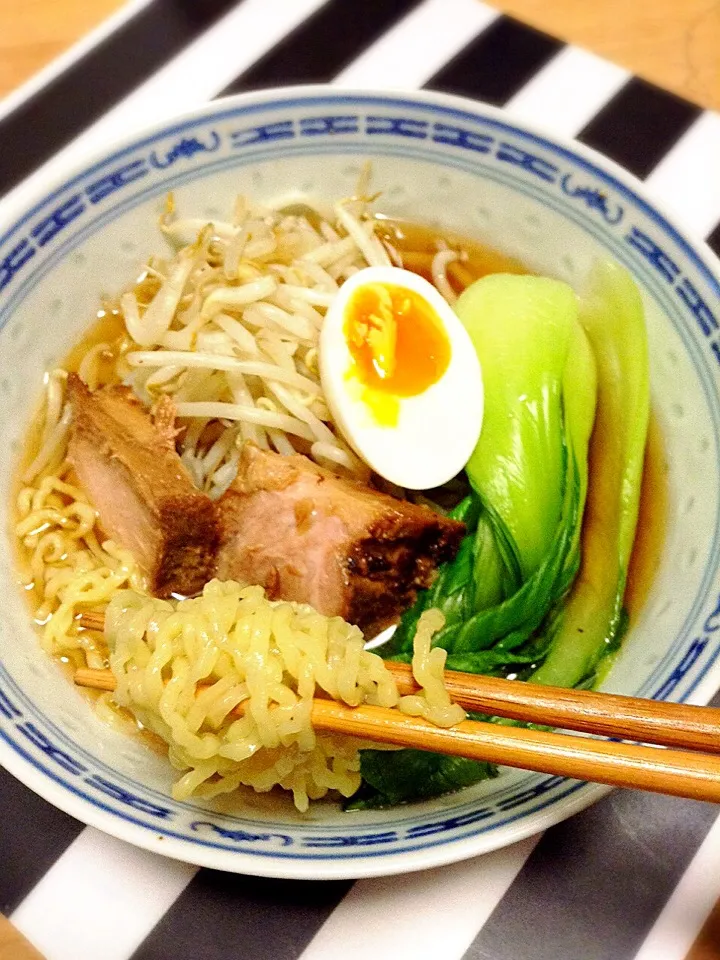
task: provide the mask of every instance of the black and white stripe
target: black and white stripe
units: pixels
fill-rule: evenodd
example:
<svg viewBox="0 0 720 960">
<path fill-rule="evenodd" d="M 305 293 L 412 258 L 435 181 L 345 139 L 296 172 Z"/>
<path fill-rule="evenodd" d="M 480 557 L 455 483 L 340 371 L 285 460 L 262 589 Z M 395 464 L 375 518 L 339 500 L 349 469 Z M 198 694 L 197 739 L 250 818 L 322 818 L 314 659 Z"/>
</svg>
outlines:
<svg viewBox="0 0 720 960">
<path fill-rule="evenodd" d="M 72 137 L 101 116 L 231 8 L 236 0 L 203 0 L 202 4 L 188 0 L 154 0 L 90 51 L 0 122 L 0 141 L 7 146 L 0 153 L 0 193 L 3 193 L 65 145 Z"/>
<path fill-rule="evenodd" d="M 177 900 L 196 874 L 198 868 L 162 858 L 88 827 L 83 829 L 11 914 L 11 920 L 38 948 L 48 960 L 83 960 L 91 958 L 106 960 L 127 960 Z M 182 949 L 171 942 L 174 957 L 184 956 Z M 79 903 L 83 905 L 82 920 L 77 920 Z M 213 933 L 205 928 L 205 934 L 211 941 Z"/>
<path fill-rule="evenodd" d="M 547 831 L 518 877 L 466 954 L 467 960 L 517 960 L 556 960 L 557 956 L 587 960 L 612 960 L 634 957 L 647 933 L 718 814 L 713 805 L 646 795 L 631 791 L 617 791 L 595 806 Z"/>
<path fill-rule="evenodd" d="M 708 243 L 715 253 L 720 257 L 720 224 L 706 237 Z"/>
<path fill-rule="evenodd" d="M 674 917 L 687 915 L 682 897 L 694 897 L 696 930 L 720 889 L 720 828 L 709 806 L 621 791 L 542 836 L 473 861 L 399 879 L 322 883 L 249 879 L 166 861 L 77 824 L 0 771 L 0 907 L 51 960 L 158 960 L 189 956 L 321 960 L 401 957 L 482 960 L 682 960 L 690 939 L 666 938 Z M 474 0 L 137 0 L 106 30 L 65 58 L 65 65 L 0 105 L 0 193 L 27 177 L 42 177 L 97 144 L 222 93 L 293 82 L 329 81 L 345 85 L 438 88 L 507 106 L 512 114 L 562 135 L 575 135 L 647 179 L 648 187 L 720 254 L 720 119 L 584 51 L 565 45 Z M 82 899 L 82 923 L 67 923 Z M 701 873 L 705 899 L 695 894 Z M 15 823 L 32 824 L 19 836 Z"/>
<path fill-rule="evenodd" d="M 83 830 L 82 824 L 46 802 L 0 768 L 0 808 L 3 812 L 0 825 L 0 913 L 7 914 L 13 911 L 41 879 L 46 872 Z M 31 825 L 32 829 L 18 830 L 18 824 Z"/>
<path fill-rule="evenodd" d="M 532 123 L 539 121 L 546 130 L 560 136 L 575 136 L 582 128 L 628 80 L 628 71 L 578 47 L 567 45 L 540 71 L 506 102 L 505 106 L 517 119 Z"/>
<path fill-rule="evenodd" d="M 431 78 L 426 85 L 430 88 L 476 98 L 495 105 L 503 105 L 563 47 L 562 42 L 503 15 Z"/>
<path fill-rule="evenodd" d="M 424 1 L 359 55 L 332 79 L 335 84 L 363 89 L 417 88 L 422 86 L 476 36 L 488 27 L 499 15 L 497 11 L 476 0 L 422 0 Z"/>
<path fill-rule="evenodd" d="M 275 86 L 279 83 L 321 83 L 328 82 L 401 18 L 419 5 L 420 0 L 329 0 L 324 6 L 224 89 L 222 95 Z"/>
<path fill-rule="evenodd" d="M 156 927 L 133 955 L 133 960 L 157 960 L 169 956 L 167 943 L 182 944 L 182 956 L 202 958 L 206 960 L 247 957 L 253 960 L 296 960 L 311 941 L 351 887 L 351 881 L 302 882 L 229 875 L 210 870 L 201 870 Z"/>
<path fill-rule="evenodd" d="M 700 108 L 635 76 L 629 80 L 616 95 L 578 135 L 580 141 L 606 154 L 639 177 L 645 178 L 700 114 Z"/>
</svg>

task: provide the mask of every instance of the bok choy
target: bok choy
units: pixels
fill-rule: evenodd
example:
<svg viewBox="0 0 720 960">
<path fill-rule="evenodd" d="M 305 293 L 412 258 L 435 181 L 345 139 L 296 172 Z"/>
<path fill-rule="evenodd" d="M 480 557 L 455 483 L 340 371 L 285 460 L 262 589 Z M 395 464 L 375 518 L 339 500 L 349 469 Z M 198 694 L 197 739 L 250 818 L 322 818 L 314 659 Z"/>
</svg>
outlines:
<svg viewBox="0 0 720 960">
<path fill-rule="evenodd" d="M 590 455 L 591 479 L 582 538 L 582 561 L 579 574 L 554 627 L 555 632 L 546 660 L 531 679 L 538 683 L 572 686 L 588 679 L 604 654 L 612 651 L 620 642 L 625 621 L 623 599 L 637 522 L 649 413 L 649 376 L 647 340 L 641 297 L 629 273 L 610 262 L 595 267 L 582 305 L 581 319 L 597 361 L 599 378 L 599 402 Z"/>
<path fill-rule="evenodd" d="M 608 263 L 595 268 L 586 295 L 580 303 L 571 288 L 559 281 L 533 276 L 492 275 L 475 282 L 460 296 L 455 309 L 469 332 L 481 362 L 485 388 L 485 410 L 482 434 L 465 470 L 472 490 L 452 514 L 466 523 L 468 533 L 456 558 L 442 568 L 436 581 L 405 615 L 383 655 L 410 661 L 415 627 L 422 610 L 437 607 L 447 621 L 432 643 L 448 650 L 447 668 L 516 677 L 569 686 L 590 680 L 601 656 L 619 642 L 624 622 L 622 602 L 636 524 L 648 417 L 649 389 L 646 334 L 640 295 L 627 271 Z M 493 775 L 488 765 L 414 752 L 362 751 L 363 789 L 349 806 L 370 807 L 435 795 Z M 403 768 L 401 783 L 391 773 Z"/>
</svg>

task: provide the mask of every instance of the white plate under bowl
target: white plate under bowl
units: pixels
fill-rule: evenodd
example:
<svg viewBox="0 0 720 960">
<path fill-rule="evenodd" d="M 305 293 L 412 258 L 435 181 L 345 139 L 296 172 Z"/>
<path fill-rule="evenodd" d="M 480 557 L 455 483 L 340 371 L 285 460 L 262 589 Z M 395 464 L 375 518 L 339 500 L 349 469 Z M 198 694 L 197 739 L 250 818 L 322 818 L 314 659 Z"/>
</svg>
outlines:
<svg viewBox="0 0 720 960">
<path fill-rule="evenodd" d="M 183 212 L 210 218 L 227 213 L 238 191 L 269 201 L 300 192 L 329 200 L 352 194 L 362 164 L 370 158 L 381 211 L 462 231 L 525 261 L 530 267 L 579 285 L 594 257 L 611 257 L 631 270 L 641 288 L 648 315 L 654 407 L 664 435 L 669 466 L 670 516 L 660 569 L 641 615 L 634 625 L 604 687 L 615 691 L 680 701 L 706 702 L 720 685 L 719 520 L 718 464 L 720 423 L 717 261 L 703 244 L 690 239 L 650 200 L 634 178 L 586 148 L 553 139 L 485 105 L 434 93 L 371 93 L 307 87 L 270 91 L 215 102 L 94 156 L 70 176 L 26 197 L 19 211 L 0 210 L 0 499 L 5 548 L 0 555 L 0 763 L 47 800 L 90 825 L 159 853 L 219 869 L 277 877 L 330 878 L 371 876 L 425 868 L 486 852 L 541 830 L 595 801 L 604 789 L 554 777 L 507 771 L 494 780 L 440 799 L 385 811 L 344 814 L 333 804 L 318 804 L 307 816 L 257 797 L 240 812 L 171 800 L 169 764 L 141 745 L 107 728 L 39 646 L 13 569 L 9 508 L 13 464 L 40 392 L 43 371 L 63 356 L 93 318 L 100 296 L 130 282 L 147 253 L 163 249 L 156 218 L 169 189 Z"/>
</svg>

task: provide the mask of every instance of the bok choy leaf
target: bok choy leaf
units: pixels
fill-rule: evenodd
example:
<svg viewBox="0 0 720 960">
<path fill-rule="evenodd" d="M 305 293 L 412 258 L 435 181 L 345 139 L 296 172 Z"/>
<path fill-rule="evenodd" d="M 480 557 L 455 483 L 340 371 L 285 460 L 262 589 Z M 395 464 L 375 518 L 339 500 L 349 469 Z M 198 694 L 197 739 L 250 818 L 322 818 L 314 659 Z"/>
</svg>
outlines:
<svg viewBox="0 0 720 960">
<path fill-rule="evenodd" d="M 455 309 L 471 337 L 482 366 L 485 394 L 482 434 L 465 468 L 471 485 L 498 520 L 496 540 L 507 561 L 513 557 L 524 581 L 533 574 L 544 560 L 552 544 L 561 515 L 566 459 L 564 445 L 562 387 L 571 336 L 578 312 L 576 297 L 570 286 L 545 277 L 497 275 L 473 283 L 458 299 Z"/>
</svg>

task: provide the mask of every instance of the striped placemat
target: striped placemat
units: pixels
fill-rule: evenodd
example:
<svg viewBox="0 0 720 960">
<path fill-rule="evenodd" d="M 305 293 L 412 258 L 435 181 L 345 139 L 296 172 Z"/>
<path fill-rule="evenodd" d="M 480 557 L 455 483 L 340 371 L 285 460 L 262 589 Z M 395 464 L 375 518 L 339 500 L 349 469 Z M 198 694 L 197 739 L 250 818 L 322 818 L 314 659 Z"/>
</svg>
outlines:
<svg viewBox="0 0 720 960">
<path fill-rule="evenodd" d="M 278 881 L 227 875 L 166 860 L 108 837 L 55 810 L 0 769 L 0 908 L 50 960 L 239 960 L 400 960 L 683 960 L 720 893 L 720 827 L 714 806 L 622 790 L 541 836 L 475 860 L 406 877 L 348 882 Z M 0 193 L 12 197 L 23 185 L 122 133 L 222 94 L 284 83 L 326 82 L 370 88 L 424 86 L 480 98 L 599 149 L 641 177 L 667 208 L 720 254 L 720 116 L 672 95 L 587 52 L 542 34 L 474 0 L 137 0 L 0 106 Z"/>
</svg>

